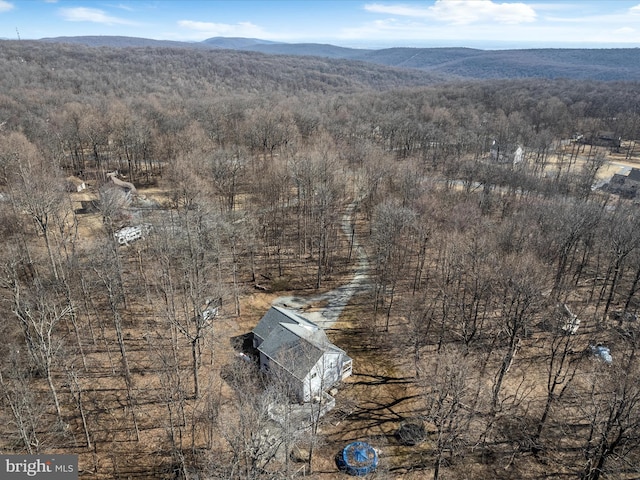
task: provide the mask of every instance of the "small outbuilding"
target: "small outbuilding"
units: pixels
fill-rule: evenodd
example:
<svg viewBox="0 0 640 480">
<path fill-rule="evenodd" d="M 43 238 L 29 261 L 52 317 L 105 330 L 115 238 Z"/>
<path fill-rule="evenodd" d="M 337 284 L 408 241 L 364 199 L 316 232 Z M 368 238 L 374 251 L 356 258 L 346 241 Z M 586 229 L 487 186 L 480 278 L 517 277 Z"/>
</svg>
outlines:
<svg viewBox="0 0 640 480">
<path fill-rule="evenodd" d="M 66 190 L 69 192 L 76 192 L 78 193 L 83 191 L 87 188 L 84 180 L 74 176 L 70 176 L 66 178 Z"/>
</svg>

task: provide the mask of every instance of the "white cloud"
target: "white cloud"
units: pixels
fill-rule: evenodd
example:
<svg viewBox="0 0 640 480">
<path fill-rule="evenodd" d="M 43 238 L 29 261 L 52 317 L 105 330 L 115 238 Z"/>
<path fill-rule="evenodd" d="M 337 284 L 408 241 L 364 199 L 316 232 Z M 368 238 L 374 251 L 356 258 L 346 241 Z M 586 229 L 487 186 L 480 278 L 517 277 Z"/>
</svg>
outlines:
<svg viewBox="0 0 640 480">
<path fill-rule="evenodd" d="M 14 7 L 14 5 L 13 4 L 3 0 L 0 0 L 0 12 L 5 12 L 13 9 Z"/>
<path fill-rule="evenodd" d="M 118 4 L 114 5 L 108 5 L 114 8 L 116 8 L 127 11 L 132 12 L 134 11 L 134 8 L 128 5 L 122 4 Z"/>
<path fill-rule="evenodd" d="M 536 19 L 536 11 L 530 6 L 523 3 L 497 3 L 491 0 L 436 0 L 435 5 L 424 8 L 406 5 L 366 4 L 365 9 L 371 12 L 443 21 L 443 22 L 456 25 L 465 25 L 477 23 L 485 23 L 516 24 L 531 22 Z"/>
<path fill-rule="evenodd" d="M 635 15 L 640 14 L 640 4 L 635 6 L 634 6 L 629 9 L 629 13 L 633 14 Z"/>
<path fill-rule="evenodd" d="M 635 32 L 637 31 L 633 28 L 629 27 L 623 27 L 616 30 L 614 30 L 614 34 L 623 35 L 629 35 L 637 33 Z"/>
<path fill-rule="evenodd" d="M 111 16 L 102 10 L 92 8 L 80 7 L 74 8 L 63 8 L 59 11 L 63 18 L 68 21 L 79 22 L 87 22 L 98 23 L 108 25 L 136 25 L 136 23 L 122 18 Z"/>
<path fill-rule="evenodd" d="M 240 22 L 236 24 L 227 24 L 208 22 L 186 20 L 177 21 L 179 26 L 187 29 L 196 31 L 202 34 L 205 34 L 210 37 L 219 36 L 252 37 L 259 37 L 265 34 L 262 28 L 249 22 Z"/>
<path fill-rule="evenodd" d="M 430 9 L 434 7 L 423 8 L 404 5 L 394 5 L 372 4 L 368 4 L 364 6 L 365 10 L 375 13 L 380 13 L 403 16 L 424 17 L 431 17 Z"/>
</svg>

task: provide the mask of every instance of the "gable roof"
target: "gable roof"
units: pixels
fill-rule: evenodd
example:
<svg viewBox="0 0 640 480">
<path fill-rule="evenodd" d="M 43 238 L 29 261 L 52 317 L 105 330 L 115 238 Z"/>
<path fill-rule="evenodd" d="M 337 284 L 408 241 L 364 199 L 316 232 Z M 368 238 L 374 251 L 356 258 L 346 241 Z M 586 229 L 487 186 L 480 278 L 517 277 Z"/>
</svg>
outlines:
<svg viewBox="0 0 640 480">
<path fill-rule="evenodd" d="M 292 311 L 276 306 L 270 308 L 253 330 L 253 334 L 264 340 L 270 336 L 273 330 L 279 328 L 281 323 L 294 324 L 307 324 L 311 326 L 316 326 L 316 325 Z"/>
<path fill-rule="evenodd" d="M 270 337 L 262 343 L 258 349 L 261 352 L 283 368 L 298 380 L 304 380 L 313 367 L 322 357 L 324 352 L 313 344 L 302 341 L 297 335 L 287 329 L 283 328 L 280 332 Z"/>
<path fill-rule="evenodd" d="M 334 345 L 329 341 L 324 330 L 312 322 L 292 311 L 278 307 L 272 307 L 263 317 L 252 332 L 265 340 L 258 346 L 258 350 L 299 380 L 303 380 L 325 353 L 346 354 L 345 352 Z"/>
<path fill-rule="evenodd" d="M 640 169 L 636 168 L 632 168 L 627 177 L 630 180 L 640 182 Z"/>
</svg>

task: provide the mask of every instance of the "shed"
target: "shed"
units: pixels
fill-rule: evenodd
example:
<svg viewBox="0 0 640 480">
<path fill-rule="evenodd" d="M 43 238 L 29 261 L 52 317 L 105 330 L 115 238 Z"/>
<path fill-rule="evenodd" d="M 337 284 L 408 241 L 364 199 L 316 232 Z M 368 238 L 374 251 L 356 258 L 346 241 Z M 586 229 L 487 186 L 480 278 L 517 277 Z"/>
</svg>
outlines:
<svg viewBox="0 0 640 480">
<path fill-rule="evenodd" d="M 66 190 L 69 192 L 82 192 L 87 188 L 84 180 L 74 176 L 70 176 L 66 178 Z"/>
</svg>

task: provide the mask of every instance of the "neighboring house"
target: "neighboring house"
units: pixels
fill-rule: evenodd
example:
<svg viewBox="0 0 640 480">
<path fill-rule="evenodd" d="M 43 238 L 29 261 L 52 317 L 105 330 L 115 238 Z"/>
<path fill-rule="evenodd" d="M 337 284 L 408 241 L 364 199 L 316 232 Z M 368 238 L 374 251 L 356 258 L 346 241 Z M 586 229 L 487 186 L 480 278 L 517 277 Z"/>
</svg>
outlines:
<svg viewBox="0 0 640 480">
<path fill-rule="evenodd" d="M 494 140 L 491 146 L 489 154 L 492 160 L 498 163 L 515 165 L 521 163 L 524 158 L 524 151 L 522 147 L 517 145 L 500 145 Z"/>
<path fill-rule="evenodd" d="M 282 373 L 290 383 L 298 402 L 309 402 L 320 396 L 334 385 L 352 374 L 352 359 L 342 350 L 329 341 L 323 329 L 295 312 L 279 307 L 272 307 L 262 318 L 253 331 L 253 345 L 259 352 L 261 370 Z"/>
<path fill-rule="evenodd" d="M 633 168 L 624 174 L 615 174 L 604 188 L 607 192 L 619 195 L 622 197 L 631 199 L 636 198 L 640 187 L 640 169 Z"/>
<path fill-rule="evenodd" d="M 609 148 L 613 151 L 618 152 L 621 146 L 622 141 L 620 136 L 614 134 L 614 132 L 596 132 L 585 136 L 581 136 L 580 142 L 588 145 L 605 147 Z"/>
</svg>

